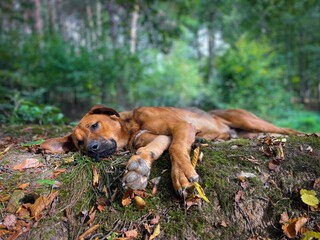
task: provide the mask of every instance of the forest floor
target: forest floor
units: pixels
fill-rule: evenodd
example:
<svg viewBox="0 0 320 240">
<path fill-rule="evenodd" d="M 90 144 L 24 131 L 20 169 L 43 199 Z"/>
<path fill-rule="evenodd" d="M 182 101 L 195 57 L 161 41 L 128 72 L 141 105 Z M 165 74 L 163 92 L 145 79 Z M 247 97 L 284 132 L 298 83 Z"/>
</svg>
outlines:
<svg viewBox="0 0 320 240">
<path fill-rule="evenodd" d="M 133 153 L 123 152 L 97 162 L 76 152 L 62 155 L 42 155 L 39 150 L 39 141 L 49 137 L 62 136 L 71 131 L 72 127 L 16 126 L 7 126 L 0 129 L 0 239 L 142 239 L 277 239 L 300 238 L 319 234 L 320 230 L 319 204 L 316 199 L 320 194 L 320 138 L 318 134 L 290 137 L 261 136 L 253 139 L 235 139 L 223 142 L 197 142 L 204 157 L 197 164 L 196 169 L 201 177 L 200 184 L 209 202 L 205 201 L 203 195 L 196 190 L 190 199 L 182 199 L 175 195 L 170 178 L 170 161 L 167 152 L 154 164 L 146 191 L 127 192 L 122 188 L 121 179 L 124 169 L 124 165 Z"/>
</svg>

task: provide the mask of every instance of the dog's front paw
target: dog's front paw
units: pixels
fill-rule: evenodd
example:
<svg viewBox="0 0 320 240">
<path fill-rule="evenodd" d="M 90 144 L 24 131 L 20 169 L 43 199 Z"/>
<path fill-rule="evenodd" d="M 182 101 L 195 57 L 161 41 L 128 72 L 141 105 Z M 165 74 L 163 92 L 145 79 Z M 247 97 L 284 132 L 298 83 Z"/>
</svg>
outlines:
<svg viewBox="0 0 320 240">
<path fill-rule="evenodd" d="M 190 166 L 188 165 L 182 167 L 178 166 L 173 166 L 172 168 L 171 175 L 173 186 L 179 196 L 183 197 L 187 197 L 194 188 L 193 182 L 197 182 L 199 180 L 199 176 L 194 169 L 190 163 Z"/>
<path fill-rule="evenodd" d="M 150 173 L 150 167 L 145 160 L 138 156 L 133 156 L 129 161 L 126 167 L 126 173 L 124 174 L 123 181 L 124 185 L 129 188 L 134 189 L 145 189 L 147 185 L 147 183 Z"/>
</svg>

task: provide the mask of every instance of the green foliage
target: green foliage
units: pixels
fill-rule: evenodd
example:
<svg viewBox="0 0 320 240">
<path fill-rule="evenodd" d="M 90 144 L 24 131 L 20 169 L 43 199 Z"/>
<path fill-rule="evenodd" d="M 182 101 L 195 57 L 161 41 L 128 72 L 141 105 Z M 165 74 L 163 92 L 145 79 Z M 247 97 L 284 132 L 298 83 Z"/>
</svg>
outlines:
<svg viewBox="0 0 320 240">
<path fill-rule="evenodd" d="M 22 101 L 18 107 L 14 110 L 10 119 L 11 123 L 28 123 L 49 124 L 62 124 L 65 120 L 62 113 L 61 112 L 57 107 L 46 105 L 37 105 L 32 102 L 28 101 Z"/>
<path fill-rule="evenodd" d="M 197 63 L 188 56 L 190 49 L 183 42 L 177 42 L 170 54 L 164 55 L 154 50 L 149 50 L 145 62 L 146 68 L 145 66 L 143 78 L 135 83 L 131 93 L 133 93 L 132 97 L 134 100 L 136 106 L 146 105 L 177 106 L 188 106 L 195 98 L 199 93 L 201 89 L 201 78 L 199 72 Z"/>
<path fill-rule="evenodd" d="M 235 44 L 235 46 L 230 48 L 221 56 L 217 58 L 217 68 L 220 79 L 217 87 L 219 92 L 221 102 L 224 107 L 238 107 L 262 113 L 262 115 L 267 115 L 269 111 L 276 107 L 282 107 L 284 103 L 288 103 L 289 98 L 284 89 L 281 80 L 282 75 L 281 66 L 275 64 L 276 53 L 271 48 L 266 41 L 257 41 L 251 40 L 246 37 L 241 37 Z"/>
<path fill-rule="evenodd" d="M 290 109 L 289 110 L 283 109 L 277 109 L 274 113 L 274 122 L 276 125 L 293 128 L 293 129 L 297 129 L 303 132 L 319 132 L 320 128 L 319 127 L 320 118 L 320 114 L 299 109 L 294 110 Z"/>
</svg>

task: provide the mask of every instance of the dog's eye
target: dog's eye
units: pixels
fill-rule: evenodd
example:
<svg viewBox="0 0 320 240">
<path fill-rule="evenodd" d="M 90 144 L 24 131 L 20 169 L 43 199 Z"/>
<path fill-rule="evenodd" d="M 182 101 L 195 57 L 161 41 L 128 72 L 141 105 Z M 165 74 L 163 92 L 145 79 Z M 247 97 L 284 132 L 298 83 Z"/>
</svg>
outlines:
<svg viewBox="0 0 320 240">
<path fill-rule="evenodd" d="M 97 122 L 93 124 L 92 123 L 91 128 L 92 130 L 96 130 L 98 128 L 99 124 L 99 122 Z"/>
<path fill-rule="evenodd" d="M 84 141 L 78 141 L 78 146 L 80 146 L 84 144 Z"/>
</svg>

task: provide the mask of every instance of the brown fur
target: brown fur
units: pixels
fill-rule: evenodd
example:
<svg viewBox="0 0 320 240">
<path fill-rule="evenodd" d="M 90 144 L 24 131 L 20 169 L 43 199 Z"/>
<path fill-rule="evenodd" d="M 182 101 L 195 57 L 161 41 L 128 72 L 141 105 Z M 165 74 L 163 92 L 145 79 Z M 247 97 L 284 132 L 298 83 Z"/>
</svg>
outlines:
<svg viewBox="0 0 320 240">
<path fill-rule="evenodd" d="M 131 157 L 126 166 L 127 170 L 123 180 L 126 186 L 133 189 L 142 189 L 146 187 L 147 181 L 152 163 L 161 156 L 164 151 L 168 149 L 170 154 L 172 166 L 171 174 L 173 186 L 178 193 L 182 195 L 186 194 L 185 189 L 189 187 L 191 183 L 198 180 L 198 175 L 191 164 L 189 155 L 192 143 L 194 142 L 196 137 L 204 138 L 208 140 L 223 139 L 229 139 L 232 133 L 237 133 L 243 136 L 264 132 L 284 134 L 296 134 L 300 133 L 291 129 L 277 127 L 259 118 L 251 113 L 241 109 L 223 110 L 214 110 L 207 113 L 198 109 L 183 109 L 168 107 L 143 107 L 127 112 L 118 113 L 114 110 L 101 105 L 96 105 L 83 117 L 72 133 L 64 137 L 60 138 L 49 139 L 42 144 L 42 149 L 48 153 L 62 153 L 73 150 L 79 150 L 97 159 L 103 157 L 109 156 L 115 152 L 131 146 L 137 149 L 136 154 Z"/>
</svg>

